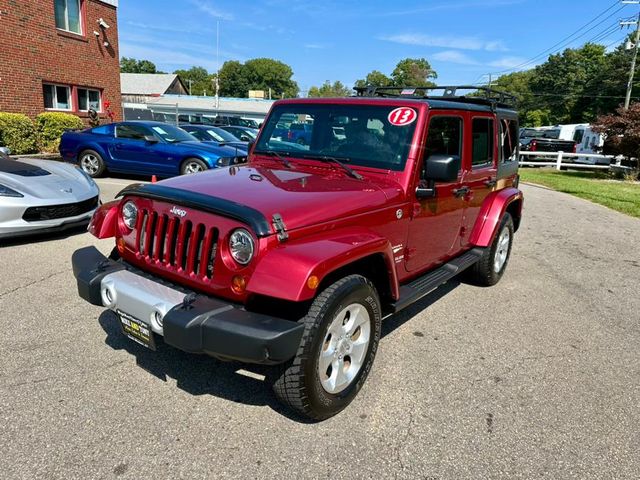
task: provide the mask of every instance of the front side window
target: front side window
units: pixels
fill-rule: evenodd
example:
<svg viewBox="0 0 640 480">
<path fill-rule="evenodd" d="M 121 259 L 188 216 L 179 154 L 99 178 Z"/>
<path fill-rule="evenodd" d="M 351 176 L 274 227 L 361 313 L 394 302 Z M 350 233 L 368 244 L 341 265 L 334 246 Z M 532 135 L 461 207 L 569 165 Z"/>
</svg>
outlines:
<svg viewBox="0 0 640 480">
<path fill-rule="evenodd" d="M 97 112 L 101 111 L 100 90 L 95 90 L 80 88 L 78 88 L 78 110 L 83 111 L 87 111 L 91 109 L 95 110 Z"/>
<path fill-rule="evenodd" d="M 472 167 L 481 166 L 493 163 L 493 155 L 494 123 L 493 119 L 485 118 L 474 118 L 472 122 Z"/>
<path fill-rule="evenodd" d="M 55 0 L 54 6 L 55 10 L 55 19 L 57 28 L 63 30 L 79 34 L 82 34 L 81 21 L 81 0 Z"/>
<path fill-rule="evenodd" d="M 116 125 L 116 137 L 124 139 L 143 140 L 147 135 L 151 135 L 151 132 L 144 127 L 139 125 L 126 124 Z"/>
<path fill-rule="evenodd" d="M 329 104 L 309 104 L 307 105 L 282 105 L 274 108 L 263 128 L 259 141 L 255 148 L 257 153 L 270 151 L 289 152 L 293 157 L 310 158 L 333 157 L 352 165 L 398 171 L 403 171 L 414 136 L 417 112 L 409 108 L 404 109 L 413 114 L 413 119 L 408 122 L 401 122 L 389 118 L 391 113 L 398 107 L 377 105 Z"/>
<path fill-rule="evenodd" d="M 68 110 L 72 110 L 71 99 L 71 91 L 70 87 L 66 86 L 48 84 L 44 84 L 43 87 L 44 103 L 45 109 Z"/>
</svg>

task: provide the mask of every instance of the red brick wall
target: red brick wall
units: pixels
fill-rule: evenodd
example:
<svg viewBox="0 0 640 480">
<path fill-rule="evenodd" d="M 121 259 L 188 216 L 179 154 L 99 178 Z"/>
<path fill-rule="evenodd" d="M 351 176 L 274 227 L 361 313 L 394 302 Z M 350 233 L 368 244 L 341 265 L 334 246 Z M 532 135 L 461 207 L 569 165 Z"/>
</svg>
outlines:
<svg viewBox="0 0 640 480">
<path fill-rule="evenodd" d="M 43 82 L 65 84 L 77 87 L 91 87 L 102 90 L 102 101 L 109 101 L 116 120 L 122 120 L 118 42 L 117 15 L 116 8 L 96 0 L 82 0 L 83 36 L 56 30 L 53 0 L 0 0 L 0 112 L 24 113 L 32 117 L 44 111 Z M 102 31 L 97 22 L 102 17 L 111 28 Z M 74 113 L 86 120 L 86 113 L 77 111 L 77 102 L 74 98 Z M 109 42 L 109 48 L 102 45 L 105 40 Z M 100 38 L 94 35 L 94 31 L 100 32 Z M 103 111 L 101 117 L 107 117 Z"/>
</svg>

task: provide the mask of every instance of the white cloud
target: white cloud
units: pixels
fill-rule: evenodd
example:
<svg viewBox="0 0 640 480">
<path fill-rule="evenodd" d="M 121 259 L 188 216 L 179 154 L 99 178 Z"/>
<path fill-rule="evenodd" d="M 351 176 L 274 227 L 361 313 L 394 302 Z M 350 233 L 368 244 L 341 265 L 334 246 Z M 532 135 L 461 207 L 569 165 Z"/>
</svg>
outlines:
<svg viewBox="0 0 640 480">
<path fill-rule="evenodd" d="M 487 41 L 474 37 L 457 37 L 437 36 L 415 33 L 404 33 L 402 34 L 391 35 L 379 37 L 382 40 L 402 44 L 429 47 L 438 47 L 468 50 L 503 51 L 507 50 L 503 43 L 499 41 Z"/>
<path fill-rule="evenodd" d="M 464 53 L 453 50 L 447 50 L 434 54 L 431 58 L 438 61 L 468 65 L 477 65 L 480 63 L 475 60 Z"/>
<path fill-rule="evenodd" d="M 506 69 L 512 69 L 516 67 L 524 64 L 527 60 L 521 57 L 503 57 L 505 58 L 498 59 L 489 63 L 491 67 Z"/>
<path fill-rule="evenodd" d="M 308 49 L 323 49 L 327 48 L 327 45 L 318 43 L 308 43 L 310 44 L 305 44 L 304 47 Z"/>
<path fill-rule="evenodd" d="M 210 2 L 203 0 L 190 0 L 190 3 L 203 12 L 214 18 L 222 20 L 227 20 L 229 21 L 234 19 L 233 15 L 227 12 L 225 12 L 214 7 Z"/>
<path fill-rule="evenodd" d="M 482 9 L 514 5 L 524 3 L 525 0 L 476 0 L 472 1 L 460 1 L 456 2 L 450 1 L 444 3 L 417 8 L 384 12 L 379 15 L 382 16 L 391 16 L 413 15 L 435 11 L 450 10 L 459 10 L 463 9 L 484 8 Z"/>
</svg>

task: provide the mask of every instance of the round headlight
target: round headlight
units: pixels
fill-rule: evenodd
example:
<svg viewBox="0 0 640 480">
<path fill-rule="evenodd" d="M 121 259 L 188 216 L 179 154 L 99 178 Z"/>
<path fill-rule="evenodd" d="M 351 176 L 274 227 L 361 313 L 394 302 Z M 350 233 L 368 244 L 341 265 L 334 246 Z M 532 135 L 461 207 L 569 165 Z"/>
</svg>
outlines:
<svg viewBox="0 0 640 480">
<path fill-rule="evenodd" d="M 248 264 L 251 260 L 254 254 L 254 242 L 253 238 L 249 233 L 249 232 L 243 229 L 237 229 L 230 235 L 229 246 L 230 252 L 235 261 L 242 265 Z"/>
<path fill-rule="evenodd" d="M 138 209 L 134 202 L 128 201 L 122 206 L 122 212 L 124 224 L 131 230 L 135 228 L 137 220 L 138 214 Z"/>
</svg>

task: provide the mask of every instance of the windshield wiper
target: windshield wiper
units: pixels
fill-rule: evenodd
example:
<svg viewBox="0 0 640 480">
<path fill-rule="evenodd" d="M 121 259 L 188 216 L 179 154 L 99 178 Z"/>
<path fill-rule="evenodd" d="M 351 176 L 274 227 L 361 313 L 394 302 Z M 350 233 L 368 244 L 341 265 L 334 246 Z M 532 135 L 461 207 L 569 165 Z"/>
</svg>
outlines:
<svg viewBox="0 0 640 480">
<path fill-rule="evenodd" d="M 326 162 L 330 162 L 334 163 L 338 165 L 350 176 L 355 179 L 362 180 L 363 176 L 358 173 L 341 160 L 338 158 L 332 156 L 320 155 L 307 154 L 302 156 L 303 158 L 314 159 L 320 160 Z M 350 160 L 345 158 L 344 160 Z"/>
<path fill-rule="evenodd" d="M 288 159 L 284 157 L 284 155 L 289 156 L 290 156 L 290 152 L 280 152 L 272 150 L 269 150 L 265 151 L 254 151 L 254 153 L 269 156 L 273 156 L 277 158 L 279 160 L 288 168 L 292 168 L 291 163 Z"/>
</svg>

